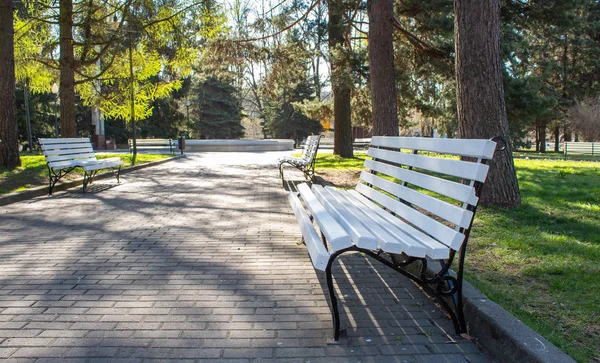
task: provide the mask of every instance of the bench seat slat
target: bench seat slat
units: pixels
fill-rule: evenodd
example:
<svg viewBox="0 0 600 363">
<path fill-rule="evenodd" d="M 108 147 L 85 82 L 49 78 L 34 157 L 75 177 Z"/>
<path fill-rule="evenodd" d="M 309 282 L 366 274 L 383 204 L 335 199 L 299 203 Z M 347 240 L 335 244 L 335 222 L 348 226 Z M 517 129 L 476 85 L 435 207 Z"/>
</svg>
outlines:
<svg viewBox="0 0 600 363">
<path fill-rule="evenodd" d="M 424 194 L 391 181 L 382 178 L 374 174 L 363 171 L 360 178 L 367 183 L 375 186 L 413 205 L 421 208 L 456 225 L 464 228 L 468 228 L 473 215 L 472 212 L 446 202 L 429 195 Z"/>
<path fill-rule="evenodd" d="M 316 269 L 324 271 L 330 258 L 330 254 L 321 241 L 319 236 L 315 230 L 300 201 L 294 193 L 288 193 L 288 199 L 295 215 L 301 231 L 313 265 Z"/>
<path fill-rule="evenodd" d="M 439 158 L 381 149 L 369 148 L 368 155 L 374 158 L 414 167 L 452 176 L 472 180 L 484 182 L 488 171 L 489 166 L 484 164 L 465 161 Z"/>
<path fill-rule="evenodd" d="M 333 250 L 338 250 L 352 246 L 350 237 L 344 228 L 335 220 L 318 200 L 306 183 L 298 184 L 298 190 L 308 209 L 314 218 L 321 231 L 326 238 Z"/>
<path fill-rule="evenodd" d="M 382 193 L 359 183 L 356 187 L 356 190 L 368 198 L 380 204 L 389 210 L 400 216 L 405 220 L 436 239 L 451 248 L 455 250 L 459 249 L 464 239 L 464 235 L 441 223 L 428 216 L 423 214 L 401 202 L 397 201 Z"/>
<path fill-rule="evenodd" d="M 418 250 L 422 245 L 426 250 L 426 255 L 434 259 L 446 259 L 449 255 L 449 250 L 447 246 L 441 243 L 430 236 L 420 231 L 391 214 L 372 201 L 362 195 L 355 190 L 351 190 L 347 193 L 359 201 L 373 212 L 386 221 L 395 228 L 393 232 L 399 232 L 399 235 L 406 240 L 404 241 L 412 246 L 415 242 Z M 418 257 L 418 255 L 413 255 L 407 252 L 408 255 Z"/>
<path fill-rule="evenodd" d="M 411 256 L 418 257 L 425 257 L 426 253 L 425 247 L 404 233 L 387 220 L 383 218 L 361 202 L 348 191 L 335 190 L 334 192 L 341 198 L 345 198 L 348 202 L 352 204 L 354 208 L 358 210 L 362 216 L 361 221 L 378 239 L 380 249 L 386 252 L 393 253 L 405 253 Z"/>
<path fill-rule="evenodd" d="M 363 226 L 358 217 L 332 196 L 329 191 L 319 185 L 313 185 L 312 190 L 316 197 L 330 214 L 337 220 L 339 224 L 343 226 L 349 233 L 353 244 L 361 248 L 374 249 L 374 251 L 378 247 L 376 238 L 368 229 Z"/>
<path fill-rule="evenodd" d="M 373 146 L 393 148 L 399 148 L 432 152 L 477 158 L 490 159 L 493 157 L 496 147 L 496 143 L 490 140 L 472 139 L 455 139 L 433 138 L 397 137 L 391 137 L 373 136 L 371 142 Z"/>
<path fill-rule="evenodd" d="M 372 160 L 365 160 L 364 166 L 369 169 L 401 180 L 408 183 L 434 192 L 451 198 L 458 201 L 467 203 L 471 205 L 477 205 L 478 200 L 473 187 L 467 185 L 425 174 L 417 173 L 407 169 Z"/>
</svg>

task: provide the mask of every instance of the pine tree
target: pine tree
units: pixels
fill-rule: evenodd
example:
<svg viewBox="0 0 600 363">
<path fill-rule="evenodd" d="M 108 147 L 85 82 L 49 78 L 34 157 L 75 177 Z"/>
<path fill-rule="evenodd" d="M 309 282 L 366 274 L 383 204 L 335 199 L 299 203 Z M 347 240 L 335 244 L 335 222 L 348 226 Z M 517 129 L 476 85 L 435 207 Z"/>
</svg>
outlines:
<svg viewBox="0 0 600 363">
<path fill-rule="evenodd" d="M 194 128 L 192 134 L 195 138 L 208 139 L 236 139 L 244 136 L 244 129 L 241 123 L 242 109 L 238 98 L 237 97 L 238 92 L 234 87 L 213 77 L 209 77 L 194 88 L 193 95 L 196 101 L 192 106 L 195 120 L 193 120 Z"/>
</svg>

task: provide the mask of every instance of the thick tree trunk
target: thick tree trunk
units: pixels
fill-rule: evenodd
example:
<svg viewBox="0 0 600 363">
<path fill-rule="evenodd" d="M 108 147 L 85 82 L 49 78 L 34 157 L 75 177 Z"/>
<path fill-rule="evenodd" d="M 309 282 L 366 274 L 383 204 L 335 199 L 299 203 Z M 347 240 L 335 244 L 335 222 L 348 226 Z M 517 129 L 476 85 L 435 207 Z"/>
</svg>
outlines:
<svg viewBox="0 0 600 363">
<path fill-rule="evenodd" d="M 77 137 L 75 118 L 75 95 L 74 91 L 75 77 L 75 65 L 72 30 L 73 24 L 73 4 L 72 0 L 60 0 L 60 13 L 59 17 L 60 31 L 60 115 L 60 133 L 62 137 Z"/>
<path fill-rule="evenodd" d="M 331 62 L 331 74 L 334 103 L 334 153 L 346 158 L 353 157 L 350 92 L 352 85 L 348 63 L 345 55 L 344 46 L 344 28 L 343 24 L 344 0 L 329 0 L 329 23 L 328 27 L 330 56 Z"/>
<path fill-rule="evenodd" d="M 370 80 L 372 101 L 373 126 L 372 135 L 399 136 L 398 124 L 396 91 L 394 75 L 393 31 L 393 0 L 368 0 L 367 5 L 369 20 L 369 35 L 368 39 Z"/>
<path fill-rule="evenodd" d="M 16 119 L 15 84 L 14 53 L 13 0 L 0 0 L 0 109 L 0 166 L 8 168 L 13 168 L 21 164 L 19 156 L 18 143 L 18 131 Z"/>
<path fill-rule="evenodd" d="M 554 148 L 554 152 L 559 152 L 560 140 L 560 130 L 559 126 L 556 126 L 554 132 L 554 141 L 555 143 Z"/>
<path fill-rule="evenodd" d="M 460 138 L 490 138 L 496 136 L 504 136 L 507 141 L 506 151 L 497 152 L 492 162 L 480 203 L 497 205 L 505 207 L 515 207 L 520 205 L 520 194 L 514 166 L 504 99 L 502 72 L 502 62 L 500 56 L 500 0 L 455 0 L 455 27 L 457 106 Z"/>
</svg>

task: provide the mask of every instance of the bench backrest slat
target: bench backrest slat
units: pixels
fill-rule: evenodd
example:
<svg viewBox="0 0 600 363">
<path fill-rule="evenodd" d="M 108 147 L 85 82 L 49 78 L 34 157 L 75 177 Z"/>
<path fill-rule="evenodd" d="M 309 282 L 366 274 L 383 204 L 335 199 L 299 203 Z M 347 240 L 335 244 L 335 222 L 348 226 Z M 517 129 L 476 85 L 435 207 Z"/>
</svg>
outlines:
<svg viewBox="0 0 600 363">
<path fill-rule="evenodd" d="M 364 171 L 360 174 L 362 180 L 388 193 L 398 196 L 402 196 L 403 200 L 409 203 L 413 206 L 418 207 L 444 219 L 454 224 L 464 228 L 468 228 L 473 214 L 472 212 L 439 199 L 433 196 L 425 194 L 397 183 L 385 179 L 373 174 Z"/>
<path fill-rule="evenodd" d="M 373 171 L 387 175 L 417 186 L 451 198 L 459 201 L 468 203 L 472 205 L 477 205 L 478 199 L 473 188 L 467 185 L 451 181 L 427 174 L 415 173 L 407 169 L 371 160 L 365 160 L 365 167 Z"/>
<path fill-rule="evenodd" d="M 440 158 L 381 149 L 370 148 L 367 155 L 377 159 L 384 160 L 398 164 L 423 169 L 442 174 L 471 180 L 484 181 L 490 166 L 484 164 L 460 161 L 461 160 L 440 159 Z"/>
<path fill-rule="evenodd" d="M 376 147 L 380 147 L 397 148 L 399 144 L 403 148 L 414 150 L 427 151 L 444 154 L 487 159 L 488 160 L 492 158 L 496 147 L 496 143 L 490 140 L 472 139 L 455 139 L 433 138 L 397 137 L 376 136 L 372 138 L 371 146 Z"/>
<path fill-rule="evenodd" d="M 489 167 L 485 163 L 492 158 L 497 144 L 489 140 L 437 139 L 394 137 L 372 137 L 372 145 L 367 154 L 375 159 L 365 161 L 365 166 L 370 172 L 361 172 L 361 181 L 355 190 L 369 200 L 389 210 L 400 221 L 454 250 L 458 250 L 465 239 L 465 233 L 470 227 L 474 214 L 472 210 L 477 204 L 476 186 L 485 181 Z M 418 152 L 427 152 L 419 156 Z M 458 159 L 465 156 L 465 160 Z"/>
<path fill-rule="evenodd" d="M 69 165 L 68 161 L 96 161 L 97 159 L 89 138 L 60 138 L 56 139 L 52 138 L 40 138 L 38 140 L 49 167 L 56 167 Z"/>
<path fill-rule="evenodd" d="M 307 137 L 307 138 L 305 146 L 302 157 L 303 161 L 304 159 L 309 165 L 313 161 L 316 155 L 318 149 L 321 136 L 319 135 L 311 135 Z"/>
</svg>

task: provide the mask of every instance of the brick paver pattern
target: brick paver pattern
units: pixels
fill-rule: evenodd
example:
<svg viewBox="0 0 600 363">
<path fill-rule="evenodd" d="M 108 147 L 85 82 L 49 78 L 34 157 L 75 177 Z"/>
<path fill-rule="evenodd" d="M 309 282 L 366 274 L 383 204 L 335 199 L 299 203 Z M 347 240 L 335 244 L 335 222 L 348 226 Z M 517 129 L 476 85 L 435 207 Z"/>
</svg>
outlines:
<svg viewBox="0 0 600 363">
<path fill-rule="evenodd" d="M 85 195 L 78 189 L 0 207 L 0 359 L 10 361 L 149 361 L 156 360 L 240 362 L 267 361 L 290 362 L 486 362 L 490 358 L 470 342 L 455 335 L 450 320 L 407 279 L 365 256 L 351 255 L 341 258 L 334 272 L 342 314 L 342 326 L 347 328 L 348 337 L 336 345 L 326 344 L 333 334 L 323 273 L 314 271 L 299 232 L 274 165 L 278 153 L 217 154 L 207 152 L 123 175 L 120 186 L 112 179 L 97 181 Z"/>
</svg>

